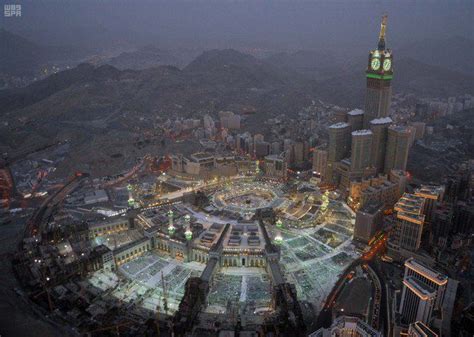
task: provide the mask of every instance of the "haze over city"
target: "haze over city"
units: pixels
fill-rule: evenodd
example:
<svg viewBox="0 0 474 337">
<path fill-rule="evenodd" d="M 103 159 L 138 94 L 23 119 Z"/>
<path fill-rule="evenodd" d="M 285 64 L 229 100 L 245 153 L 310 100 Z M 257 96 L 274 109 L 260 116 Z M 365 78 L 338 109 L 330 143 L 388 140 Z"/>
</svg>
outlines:
<svg viewBox="0 0 474 337">
<path fill-rule="evenodd" d="M 0 254 L 3 258 L 0 264 L 0 336 L 249 336 L 465 337 L 474 335 L 473 261 L 474 209 L 473 189 L 474 151 L 474 1 L 240 1 L 210 0 L 187 1 L 115 0 L 4 0 L 0 22 Z"/>
</svg>

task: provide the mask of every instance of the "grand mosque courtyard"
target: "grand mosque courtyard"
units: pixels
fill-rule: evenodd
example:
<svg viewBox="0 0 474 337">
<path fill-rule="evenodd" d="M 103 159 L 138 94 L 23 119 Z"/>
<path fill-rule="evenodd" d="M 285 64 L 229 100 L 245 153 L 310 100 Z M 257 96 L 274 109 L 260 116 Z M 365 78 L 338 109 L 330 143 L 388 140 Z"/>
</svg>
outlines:
<svg viewBox="0 0 474 337">
<path fill-rule="evenodd" d="M 354 213 L 347 205 L 329 192 L 322 193 L 317 186 L 307 182 L 285 182 L 259 179 L 255 177 L 242 176 L 231 179 L 194 182 L 179 182 L 182 187 L 166 190 L 147 204 L 140 199 L 140 185 L 129 188 L 129 197 L 139 211 L 136 227 L 101 237 L 100 243 L 105 244 L 116 250 L 131 244 L 140 239 L 142 232 L 158 231 L 154 246 L 125 258 L 114 270 L 100 270 L 90 275 L 85 286 L 95 288 L 105 300 L 118 301 L 149 315 L 170 315 L 176 312 L 185 292 L 186 281 L 191 277 L 202 276 L 217 244 L 221 246 L 220 251 L 221 257 L 210 278 L 209 289 L 202 317 L 219 317 L 223 321 L 236 320 L 238 315 L 248 324 L 259 324 L 272 310 L 272 289 L 274 281 L 265 261 L 265 251 L 268 241 L 277 248 L 283 281 L 295 285 L 299 300 L 309 303 L 316 312 L 320 310 L 325 299 L 343 271 L 358 255 L 352 243 L 354 223 Z M 272 224 L 266 222 L 259 224 L 256 215 L 259 209 L 273 209 L 276 221 Z M 203 205 L 185 196 L 196 191 L 205 196 Z M 175 177 L 165 177 L 160 183 L 161 188 L 167 184 L 178 185 Z M 175 241 L 182 244 L 182 248 L 176 249 L 170 244 Z"/>
</svg>

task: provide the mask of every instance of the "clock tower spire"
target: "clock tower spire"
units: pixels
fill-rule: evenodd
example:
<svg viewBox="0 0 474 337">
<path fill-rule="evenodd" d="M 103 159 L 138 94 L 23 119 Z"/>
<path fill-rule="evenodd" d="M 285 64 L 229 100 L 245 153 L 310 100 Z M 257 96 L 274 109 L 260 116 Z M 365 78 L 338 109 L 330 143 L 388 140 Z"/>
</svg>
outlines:
<svg viewBox="0 0 474 337">
<path fill-rule="evenodd" d="M 366 71 L 367 85 L 364 121 L 364 127 L 369 129 L 370 123 L 373 119 L 388 117 L 390 108 L 391 98 L 391 81 L 393 74 L 392 62 L 393 56 L 391 50 L 386 48 L 385 38 L 387 25 L 387 15 L 383 15 L 381 24 L 377 49 L 369 51 L 368 63 Z"/>
<path fill-rule="evenodd" d="M 383 15 L 381 25 L 379 36 L 378 46 L 378 50 L 382 51 L 385 50 L 385 36 L 387 21 L 387 15 Z"/>
</svg>

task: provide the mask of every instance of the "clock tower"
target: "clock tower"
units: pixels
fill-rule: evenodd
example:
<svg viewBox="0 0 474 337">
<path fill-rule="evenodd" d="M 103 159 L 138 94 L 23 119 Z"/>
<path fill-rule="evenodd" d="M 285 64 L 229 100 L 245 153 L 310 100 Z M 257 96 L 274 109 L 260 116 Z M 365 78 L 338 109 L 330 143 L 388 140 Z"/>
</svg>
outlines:
<svg viewBox="0 0 474 337">
<path fill-rule="evenodd" d="M 393 76 L 392 53 L 390 49 L 386 49 L 385 44 L 385 36 L 387 20 L 387 16 L 385 14 L 382 19 L 377 49 L 369 51 L 368 63 L 366 72 L 367 84 L 366 98 L 364 120 L 364 127 L 368 128 L 371 120 L 378 118 L 388 117 L 390 108 L 391 98 L 391 80 Z"/>
</svg>

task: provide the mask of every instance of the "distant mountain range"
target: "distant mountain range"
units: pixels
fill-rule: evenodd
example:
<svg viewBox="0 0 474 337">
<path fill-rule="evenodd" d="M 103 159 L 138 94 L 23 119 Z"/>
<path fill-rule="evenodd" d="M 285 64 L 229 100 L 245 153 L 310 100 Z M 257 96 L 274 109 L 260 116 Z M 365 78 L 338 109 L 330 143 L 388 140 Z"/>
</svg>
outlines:
<svg viewBox="0 0 474 337">
<path fill-rule="evenodd" d="M 462 72 L 453 71 L 446 68 L 426 64 L 414 59 L 408 58 L 403 59 L 395 59 L 394 64 L 394 78 L 392 82 L 393 93 L 401 92 L 414 94 L 419 97 L 438 97 L 443 98 L 467 93 L 474 94 L 474 75 L 470 75 Z M 339 71 L 333 71 L 336 76 L 314 81 L 316 87 L 323 100 L 333 102 L 343 106 L 356 106 L 363 107 L 365 98 L 366 83 L 365 76 L 365 69 L 362 65 L 358 67 L 341 68 Z"/>
<path fill-rule="evenodd" d="M 474 40 L 461 37 L 451 37 L 453 38 L 435 40 L 431 39 L 423 40 L 398 47 L 393 50 L 395 61 L 407 59 L 415 60 L 420 63 L 443 68 L 468 75 L 474 75 Z M 293 52 L 276 53 L 266 58 L 267 61 L 277 66 L 288 68 L 304 73 L 310 76 L 315 75 L 322 75 L 326 76 L 332 74 L 338 70 L 347 71 L 351 69 L 363 69 L 366 65 L 368 53 L 362 51 L 358 54 L 354 54 L 346 55 L 343 50 L 339 53 L 331 52 L 324 50 L 301 50 Z"/>
<path fill-rule="evenodd" d="M 11 33 L 3 29 L 0 29 L 0 72 L 10 74 L 29 74 L 37 69 L 37 68 L 44 59 L 45 49 L 17 35 Z"/>
<path fill-rule="evenodd" d="M 466 38 L 455 37 L 450 39 L 438 40 L 425 40 L 402 47 L 394 51 L 394 72 L 393 88 L 394 92 L 406 92 L 421 96 L 444 97 L 460 94 L 469 93 L 474 94 L 474 41 Z M 294 71 L 312 80 L 315 87 L 322 99 L 341 105 L 352 106 L 364 106 L 365 82 L 364 72 L 367 65 L 367 54 L 351 55 L 350 57 L 323 51 L 302 50 L 292 53 L 277 53 L 264 59 L 275 66 Z"/>
<path fill-rule="evenodd" d="M 121 70 L 129 69 L 140 70 L 165 65 L 170 65 L 182 68 L 198 56 L 200 52 L 196 50 L 164 50 L 152 45 L 148 45 L 132 51 L 123 52 L 116 56 L 104 59 L 99 62 L 99 64 L 109 64 Z"/>
<path fill-rule="evenodd" d="M 285 112 L 291 114 L 310 104 L 316 96 L 299 76 L 234 50 L 213 50 L 202 54 L 182 70 L 171 66 L 161 66 L 144 70 L 119 70 L 109 65 L 96 66 L 82 64 L 73 69 L 61 72 L 23 88 L 0 91 L 0 112 L 3 123 L 0 127 L 0 152 L 12 152 L 29 147 L 61 140 L 69 140 L 71 144 L 71 158 L 67 165 L 90 165 L 82 168 L 87 170 L 119 150 L 127 154 L 121 159 L 114 159 L 117 169 L 125 168 L 136 154 L 145 154 L 139 151 L 156 152 L 156 148 L 137 150 L 134 146 L 134 139 L 141 137 L 145 130 L 153 132 L 157 117 L 170 118 L 181 116 L 201 117 L 206 113 L 212 113 L 229 108 L 239 113 L 247 109 L 255 111 L 263 120 L 274 114 Z M 112 170 L 112 165 L 106 165 L 104 169 Z M 81 153 L 88 155 L 82 158 Z"/>
<path fill-rule="evenodd" d="M 399 49 L 394 51 L 397 58 L 410 58 L 422 63 L 444 68 L 468 75 L 474 75 L 474 40 L 461 37 L 451 37 L 453 38 L 436 40 L 432 39 L 427 39 L 403 46 Z"/>
<path fill-rule="evenodd" d="M 70 60 L 77 60 L 85 56 L 84 52 L 79 49 L 71 47 L 43 46 L 32 42 L 18 35 L 12 33 L 0 28 L 0 74 L 19 76 L 32 76 L 39 73 L 42 65 L 58 62 L 62 62 Z"/>
<path fill-rule="evenodd" d="M 75 119 L 85 119 L 85 114 L 74 114 L 73 111 L 87 110 L 87 115 L 94 119 L 95 113 L 102 114 L 105 106 L 110 110 L 120 109 L 148 114 L 152 113 L 165 114 L 183 113 L 188 114 L 198 111 L 211 111 L 215 109 L 224 109 L 233 104 L 260 106 L 267 105 L 261 97 L 277 91 L 288 95 L 283 100 L 290 96 L 292 91 L 299 90 L 309 92 L 305 87 L 306 80 L 302 80 L 300 76 L 274 66 L 248 55 L 232 50 L 211 50 L 203 53 L 182 70 L 171 66 L 162 66 L 139 71 L 133 70 L 119 70 L 109 65 L 95 66 L 88 64 L 82 64 L 73 69 L 55 74 L 41 81 L 36 82 L 25 88 L 0 91 L 0 112 L 8 114 L 14 111 L 16 116 L 38 115 L 44 118 L 58 114 L 68 115 L 73 114 Z M 297 110 L 307 102 L 292 102 L 293 110 Z M 277 107 L 274 112 L 286 110 L 286 107 Z"/>
<path fill-rule="evenodd" d="M 231 49 L 205 51 L 182 69 L 175 66 L 159 66 L 143 69 L 148 64 L 173 62 L 174 56 L 153 47 L 148 47 L 135 54 L 124 54 L 109 60 L 126 71 L 107 64 L 99 65 L 81 64 L 72 69 L 57 73 L 23 88 L 0 91 L 0 152 L 10 152 L 44 143 L 68 139 L 71 143 L 71 158 L 68 165 L 77 165 L 89 171 L 99 162 L 103 163 L 103 174 L 113 167 L 107 164 L 110 153 L 116 153 L 118 148 L 126 154 L 120 159 L 114 159 L 117 168 L 125 168 L 133 157 L 147 152 L 157 152 L 156 148 L 136 148 L 133 144 L 136 139 L 142 137 L 144 131 L 153 132 L 157 118 L 196 117 L 222 110 L 232 110 L 238 113 L 251 110 L 256 112 L 255 118 L 261 121 L 281 113 L 292 115 L 319 99 L 329 103 L 350 107 L 363 107 L 365 91 L 365 59 L 361 57 L 353 61 L 334 57 L 324 52 L 301 52 L 275 55 L 265 59 L 259 59 Z M 395 62 L 394 92 L 412 93 L 425 96 L 444 97 L 457 94 L 474 93 L 474 76 L 442 67 L 424 63 L 419 59 L 396 57 Z M 23 50 L 24 58 L 19 60 L 24 64 L 29 64 L 33 57 L 35 48 L 42 49 L 22 40 L 10 41 L 14 45 L 17 53 Z M 14 65 L 13 51 L 1 55 Z M 143 56 L 141 60 L 133 61 L 139 55 Z M 130 67 L 130 62 L 135 63 L 135 67 Z"/>
</svg>

